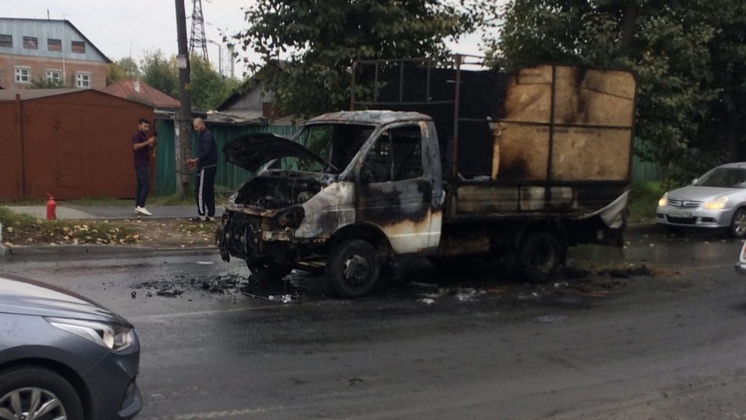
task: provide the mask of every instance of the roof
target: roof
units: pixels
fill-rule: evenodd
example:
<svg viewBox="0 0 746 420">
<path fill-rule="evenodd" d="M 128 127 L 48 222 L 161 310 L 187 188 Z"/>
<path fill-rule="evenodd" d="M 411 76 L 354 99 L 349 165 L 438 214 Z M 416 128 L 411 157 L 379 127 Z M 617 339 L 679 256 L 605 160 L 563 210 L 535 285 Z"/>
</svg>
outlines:
<svg viewBox="0 0 746 420">
<path fill-rule="evenodd" d="M 377 125 L 409 120 L 415 121 L 426 120 L 431 120 L 431 116 L 416 112 L 407 112 L 380 110 L 367 110 L 363 111 L 343 111 L 324 114 L 308 120 L 308 123 L 321 123 L 325 122 L 346 123 L 353 123 Z"/>
<path fill-rule="evenodd" d="M 83 92 L 89 89 L 58 88 L 60 89 L 4 89 L 0 90 L 0 101 L 16 100 L 16 95 L 20 95 L 20 100 L 28 100 L 41 98 L 60 95 Z"/>
<path fill-rule="evenodd" d="M 276 60 L 272 59 L 268 65 L 266 65 L 257 71 L 252 77 L 248 78 L 227 98 L 219 105 L 216 108 L 219 112 L 227 108 L 239 100 L 258 86 L 265 78 L 266 80 L 269 65 L 275 66 L 280 70 L 284 71 L 287 67 L 287 62 L 282 60 Z"/>
<path fill-rule="evenodd" d="M 84 39 L 87 43 L 93 47 L 93 49 L 105 59 L 106 63 L 113 63 L 110 59 L 74 25 L 70 21 L 66 19 L 48 19 L 24 18 L 0 17 L 0 20 L 15 21 L 22 21 L 33 22 L 43 24 L 50 22 L 54 22 L 56 23 L 61 22 L 68 25 Z"/>
<path fill-rule="evenodd" d="M 107 87 L 102 91 L 118 97 L 142 103 L 159 108 L 171 108 L 176 109 L 180 108 L 180 102 L 176 99 L 153 87 L 142 81 L 122 80 Z"/>
</svg>

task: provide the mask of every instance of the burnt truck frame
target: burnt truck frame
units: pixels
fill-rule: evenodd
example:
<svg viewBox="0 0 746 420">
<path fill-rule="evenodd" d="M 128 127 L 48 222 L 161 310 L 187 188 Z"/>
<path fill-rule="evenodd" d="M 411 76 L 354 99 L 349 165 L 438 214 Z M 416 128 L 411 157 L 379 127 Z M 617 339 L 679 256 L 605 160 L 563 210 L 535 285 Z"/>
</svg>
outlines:
<svg viewBox="0 0 746 420">
<path fill-rule="evenodd" d="M 292 141 L 269 134 L 243 136 L 230 142 L 223 149 L 227 159 L 254 174 L 229 200 L 215 237 L 223 259 L 243 258 L 253 275 L 266 279 L 280 279 L 292 269 L 323 270 L 333 291 L 341 297 L 358 297 L 371 293 L 389 274 L 398 256 L 417 254 L 429 257 L 436 264 L 471 255 L 502 261 L 511 277 L 543 282 L 566 260 L 568 247 L 584 243 L 622 246 L 631 169 L 636 85 L 634 74 L 623 70 L 544 64 L 507 71 L 463 69 L 470 58 L 459 56 L 446 68 L 424 60 L 357 61 L 352 68 L 352 110 L 327 114 L 308 120 Z M 365 88 L 358 79 L 372 81 L 373 88 Z"/>
</svg>

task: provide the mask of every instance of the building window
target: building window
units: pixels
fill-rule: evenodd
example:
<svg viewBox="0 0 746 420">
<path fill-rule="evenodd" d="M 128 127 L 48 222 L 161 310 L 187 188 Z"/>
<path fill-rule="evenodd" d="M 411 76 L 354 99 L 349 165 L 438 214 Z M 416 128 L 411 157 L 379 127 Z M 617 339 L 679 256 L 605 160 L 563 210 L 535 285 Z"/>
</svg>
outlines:
<svg viewBox="0 0 746 420">
<path fill-rule="evenodd" d="M 12 35 L 8 34 L 0 34 L 0 47 L 5 47 L 12 48 L 13 46 L 13 42 Z"/>
<path fill-rule="evenodd" d="M 55 39 L 49 38 L 48 41 L 48 51 L 62 51 L 62 44 L 60 39 Z"/>
<path fill-rule="evenodd" d="M 28 84 L 31 83 L 31 68 L 29 67 L 15 66 L 15 82 L 18 83 Z"/>
<path fill-rule="evenodd" d="M 76 72 L 76 86 L 80 88 L 90 88 L 91 86 L 91 73 L 89 72 Z"/>
<path fill-rule="evenodd" d="M 23 36 L 23 48 L 26 49 L 38 49 L 38 38 L 34 37 Z"/>
<path fill-rule="evenodd" d="M 57 83 L 58 84 L 62 83 L 62 74 L 61 70 L 55 69 L 47 69 L 46 72 L 46 79 L 51 82 Z"/>
<path fill-rule="evenodd" d="M 73 53 L 85 53 L 85 42 L 81 41 L 72 41 L 71 44 L 71 49 Z"/>
</svg>

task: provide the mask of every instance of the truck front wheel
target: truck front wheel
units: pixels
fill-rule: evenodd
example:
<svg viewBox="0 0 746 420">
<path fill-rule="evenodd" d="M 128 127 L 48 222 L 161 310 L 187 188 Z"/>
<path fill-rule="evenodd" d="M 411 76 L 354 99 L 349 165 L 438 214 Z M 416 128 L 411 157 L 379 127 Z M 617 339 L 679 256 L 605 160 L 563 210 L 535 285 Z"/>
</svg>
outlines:
<svg viewBox="0 0 746 420">
<path fill-rule="evenodd" d="M 372 292 L 378 284 L 381 276 L 381 265 L 378 253 L 373 245 L 364 240 L 356 239 L 351 239 L 339 243 L 334 246 L 327 259 L 325 270 L 326 276 L 333 290 L 338 296 L 346 298 L 355 298 L 365 296 Z"/>
<path fill-rule="evenodd" d="M 558 267 L 562 259 L 563 250 L 555 236 L 549 233 L 543 232 L 535 232 L 528 235 L 524 240 L 520 246 L 516 256 L 517 270 L 524 279 L 531 282 L 543 282 L 548 280 Z"/>
</svg>

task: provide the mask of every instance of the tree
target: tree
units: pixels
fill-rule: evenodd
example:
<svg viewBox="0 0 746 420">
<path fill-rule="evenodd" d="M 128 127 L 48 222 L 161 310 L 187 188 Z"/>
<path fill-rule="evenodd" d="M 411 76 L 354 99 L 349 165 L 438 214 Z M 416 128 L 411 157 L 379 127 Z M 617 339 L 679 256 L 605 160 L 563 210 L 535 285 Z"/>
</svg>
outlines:
<svg viewBox="0 0 746 420">
<path fill-rule="evenodd" d="M 234 79 L 226 79 L 217 72 L 208 61 L 199 56 L 193 55 L 190 59 L 190 68 L 191 94 L 192 104 L 195 108 L 206 111 L 214 109 L 223 102 L 238 85 L 238 81 Z"/>
<path fill-rule="evenodd" d="M 178 70 L 176 66 L 175 57 L 167 58 L 161 50 L 155 50 L 145 54 L 141 61 L 140 67 L 142 74 L 142 80 L 151 86 L 173 97 L 178 97 L 178 89 L 179 83 Z"/>
<path fill-rule="evenodd" d="M 744 141 L 743 103 L 745 98 L 744 46 L 745 6 L 742 2 L 731 2 L 727 0 L 689 0 L 678 2 L 662 2 L 651 0 L 515 0 L 503 10 L 504 24 L 500 31 L 500 40 L 493 43 L 495 55 L 502 55 L 509 65 L 528 62 L 555 61 L 577 64 L 624 67 L 636 71 L 639 83 L 636 134 L 651 145 L 650 150 L 636 150 L 644 158 L 661 163 L 669 163 L 667 175 L 674 178 L 689 179 L 705 167 L 721 161 L 734 159 L 735 145 Z M 728 131 L 729 136 L 716 136 L 714 132 Z"/>
<path fill-rule="evenodd" d="M 277 107 L 289 112 L 307 115 L 346 108 L 349 103 L 349 87 L 350 77 L 347 71 L 353 60 L 418 57 L 442 55 L 446 49 L 444 41 L 472 31 L 483 16 L 477 0 L 461 1 L 461 6 L 438 0 L 413 0 L 403 1 L 381 0 L 330 1 L 324 2 L 309 0 L 258 0 L 246 9 L 247 29 L 234 35 L 232 39 L 242 50 L 251 50 L 260 55 L 262 60 L 253 67 L 264 67 L 267 73 L 267 81 L 274 94 Z M 279 58 L 285 61 L 282 66 L 268 66 Z"/>
</svg>

